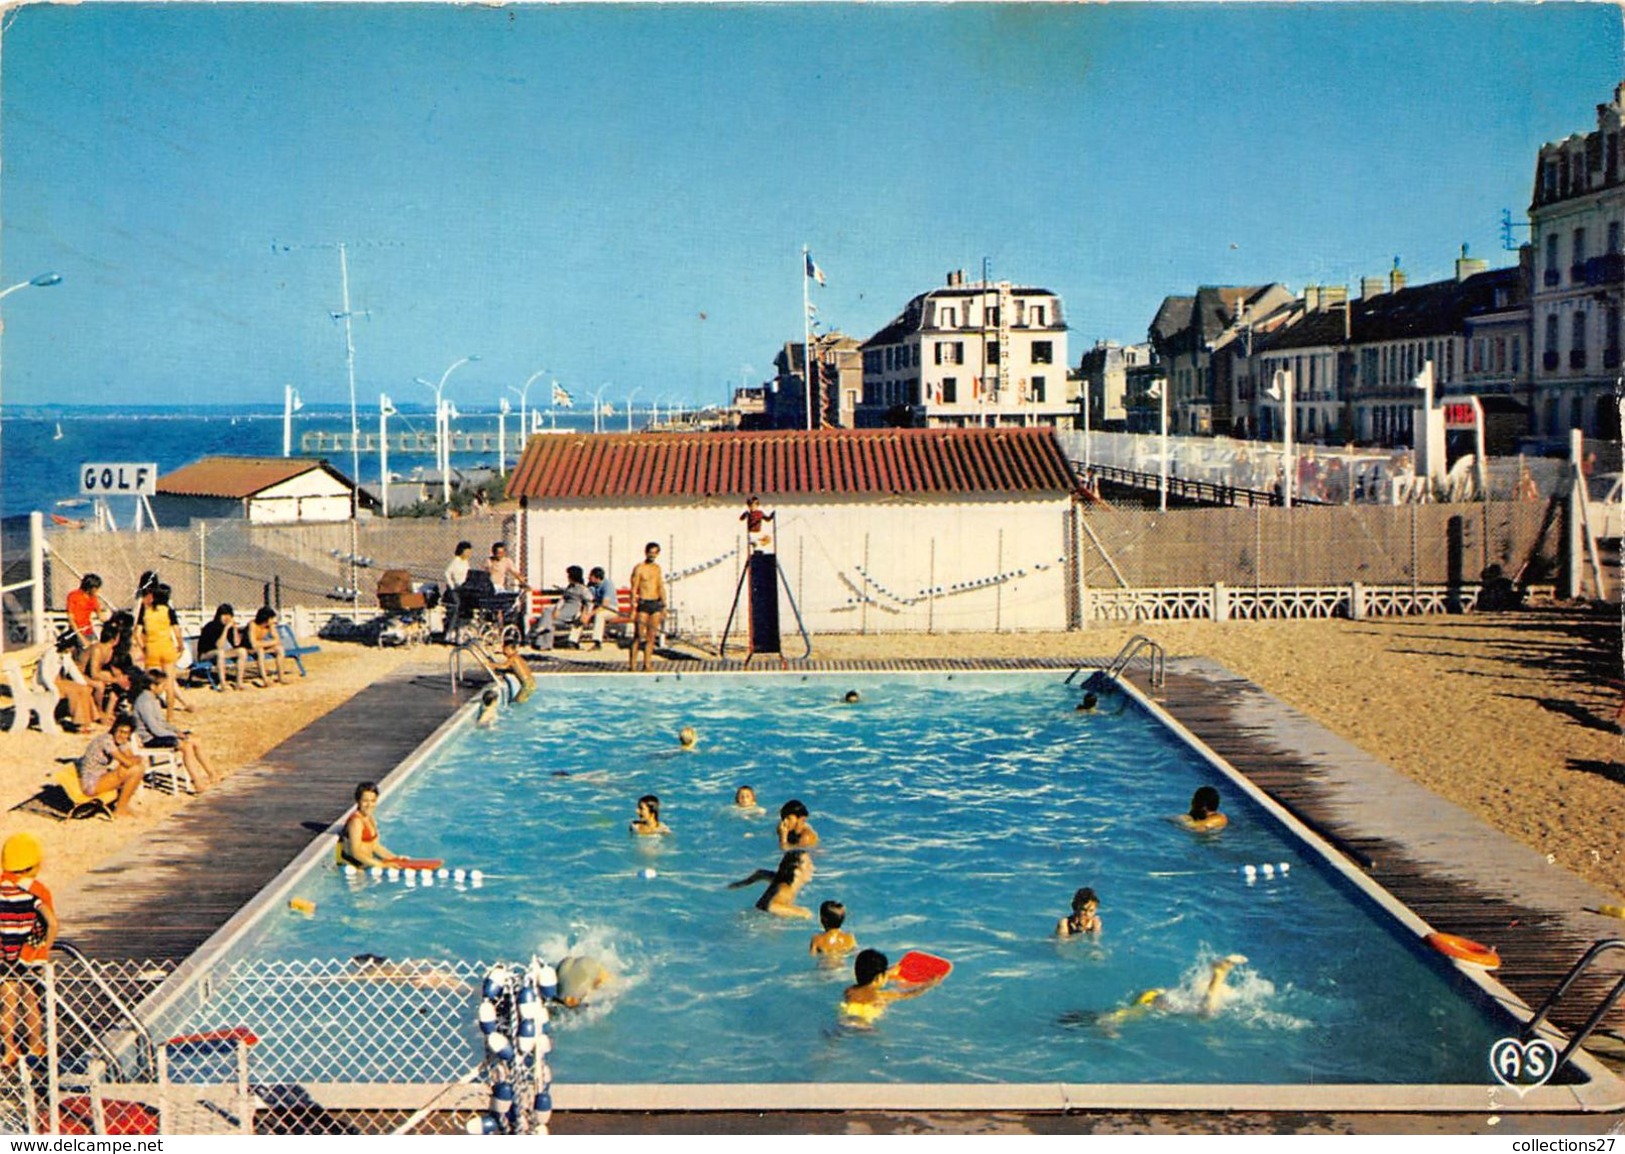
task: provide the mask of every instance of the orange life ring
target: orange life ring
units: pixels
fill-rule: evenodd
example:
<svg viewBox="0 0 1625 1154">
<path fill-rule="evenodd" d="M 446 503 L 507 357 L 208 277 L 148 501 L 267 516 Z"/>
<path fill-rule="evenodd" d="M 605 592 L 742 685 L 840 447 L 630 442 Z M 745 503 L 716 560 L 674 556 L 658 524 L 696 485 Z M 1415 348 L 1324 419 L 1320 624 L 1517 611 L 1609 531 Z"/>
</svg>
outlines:
<svg viewBox="0 0 1625 1154">
<path fill-rule="evenodd" d="M 1449 957 L 1488 969 L 1498 968 L 1501 963 L 1498 953 L 1492 948 L 1458 935 L 1435 932 L 1426 935 L 1425 940 L 1432 948 Z"/>
</svg>

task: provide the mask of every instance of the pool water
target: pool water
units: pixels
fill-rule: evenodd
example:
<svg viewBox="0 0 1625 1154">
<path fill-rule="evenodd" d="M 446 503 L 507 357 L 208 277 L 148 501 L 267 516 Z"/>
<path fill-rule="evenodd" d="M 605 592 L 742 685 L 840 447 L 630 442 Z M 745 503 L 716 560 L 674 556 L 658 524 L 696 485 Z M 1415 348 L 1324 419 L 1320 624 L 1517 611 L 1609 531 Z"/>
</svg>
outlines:
<svg viewBox="0 0 1625 1154">
<path fill-rule="evenodd" d="M 447 882 L 415 888 L 324 868 L 299 887 L 320 911 L 312 920 L 273 910 L 252 950 L 264 957 L 558 958 L 571 949 L 599 954 L 620 977 L 597 1005 L 558 1017 L 553 1065 L 560 1082 L 1484 1083 L 1488 1048 L 1507 1026 L 1483 996 L 1135 703 L 1109 695 L 1095 715 L 1074 712 L 1079 690 L 1055 674 L 549 677 L 533 700 L 506 712 L 494 730 L 462 729 L 379 807 L 384 840 L 392 849 L 485 871 L 481 888 Z M 800 905 L 842 900 L 858 943 L 897 957 L 914 948 L 948 957 L 956 968 L 940 987 L 892 1007 L 872 1030 L 843 1026 L 835 1012 L 852 967 L 819 965 L 807 952 L 816 924 L 767 916 L 752 909 L 763 887 L 726 888 L 780 858 L 773 830 L 780 803 L 802 799 L 822 840 Z M 1219 786 L 1230 827 L 1196 836 L 1168 821 L 1202 784 Z M 1105 930 L 1098 938 L 1057 940 L 1052 932 L 1078 886 L 1096 889 Z M 1218 1014 L 1199 1012 L 1211 960 L 1231 952 L 1247 955 Z M 638 839 L 626 830 L 638 796 L 657 793 L 670 836 Z M 1150 986 L 1169 991 L 1160 1008 L 1113 1023 L 1100 1020 Z M 744 816 L 731 805 L 737 785 L 752 784 L 766 812 Z M 686 723 L 700 732 L 697 750 L 681 751 L 675 733 Z M 1248 884 L 1243 866 L 1268 862 L 1278 871 Z"/>
</svg>

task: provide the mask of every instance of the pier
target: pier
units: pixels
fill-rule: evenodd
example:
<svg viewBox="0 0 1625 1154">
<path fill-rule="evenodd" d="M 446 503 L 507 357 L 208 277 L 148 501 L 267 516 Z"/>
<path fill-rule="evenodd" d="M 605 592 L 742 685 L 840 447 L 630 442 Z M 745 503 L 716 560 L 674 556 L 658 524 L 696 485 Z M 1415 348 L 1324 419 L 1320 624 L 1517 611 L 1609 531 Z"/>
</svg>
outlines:
<svg viewBox="0 0 1625 1154">
<path fill-rule="evenodd" d="M 305 455 L 346 454 L 352 452 L 352 440 L 357 442 L 356 446 L 358 452 L 376 454 L 379 450 L 380 436 L 375 432 L 361 432 L 354 437 L 347 431 L 309 431 L 300 435 L 300 452 Z M 483 431 L 469 432 L 455 431 L 449 435 L 449 448 L 452 453 L 496 454 L 499 447 L 498 431 Z M 435 438 L 432 432 L 405 431 L 388 435 L 388 449 L 391 454 L 413 454 L 432 455 L 435 451 Z M 523 445 L 523 436 L 516 428 L 506 437 L 508 450 L 515 451 Z"/>
</svg>

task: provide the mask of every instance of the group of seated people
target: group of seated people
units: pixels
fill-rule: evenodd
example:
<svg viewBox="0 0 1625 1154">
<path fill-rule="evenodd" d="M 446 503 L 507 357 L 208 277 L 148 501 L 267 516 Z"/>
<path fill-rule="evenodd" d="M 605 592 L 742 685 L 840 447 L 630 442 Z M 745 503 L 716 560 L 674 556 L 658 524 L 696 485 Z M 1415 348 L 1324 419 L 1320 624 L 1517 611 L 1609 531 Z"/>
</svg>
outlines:
<svg viewBox="0 0 1625 1154">
<path fill-rule="evenodd" d="M 114 610 L 101 595 L 102 578 L 87 573 L 67 599 L 68 629 L 41 658 L 40 681 L 55 685 L 68 708 L 70 725 L 79 732 L 98 731 L 77 763 L 80 788 L 87 797 L 116 794 L 112 807 L 115 817 L 136 812 L 135 800 L 148 766 L 148 751 L 175 750 L 199 793 L 220 779 L 199 737 L 174 725 L 175 711 L 196 712 L 182 690 L 181 655 L 186 645 L 169 587 L 150 571 L 143 573 L 135 593 L 133 610 Z M 232 605 L 221 604 L 198 638 L 194 663 L 213 666 L 216 691 L 245 688 L 248 662 L 256 663 L 258 686 L 284 682 L 286 653 L 278 634 L 278 613 L 268 606 L 260 608 L 247 626 L 238 626 Z"/>
<path fill-rule="evenodd" d="M 618 614 L 618 591 L 603 567 L 594 567 L 587 573 L 581 566 L 573 565 L 566 568 L 564 584 L 556 590 L 557 596 L 525 632 L 534 648 L 551 649 L 559 632 L 566 632 L 567 644 L 580 645 L 589 627 L 592 631 L 591 643 L 594 648 L 602 647 L 605 626 Z M 447 629 L 453 629 L 477 610 L 512 601 L 511 594 L 527 594 L 533 589 L 523 572 L 509 555 L 505 541 L 493 542 L 489 558 L 477 570 L 472 563 L 472 542 L 459 541 L 444 574 L 447 588 Z M 528 616 L 521 600 L 516 615 L 522 623 Z"/>
</svg>

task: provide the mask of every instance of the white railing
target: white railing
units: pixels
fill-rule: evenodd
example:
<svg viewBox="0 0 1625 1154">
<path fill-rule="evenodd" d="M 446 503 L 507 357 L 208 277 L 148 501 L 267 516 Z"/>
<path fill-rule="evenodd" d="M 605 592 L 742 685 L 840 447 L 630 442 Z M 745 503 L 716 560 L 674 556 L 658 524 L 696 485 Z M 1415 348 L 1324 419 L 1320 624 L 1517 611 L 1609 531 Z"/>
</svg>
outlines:
<svg viewBox="0 0 1625 1154">
<path fill-rule="evenodd" d="M 1223 585 L 1150 588 L 1089 588 L 1082 593 L 1084 623 L 1121 623 L 1154 620 L 1254 620 L 1407 616 L 1466 611 L 1475 605 L 1480 590 L 1479 584 L 1397 586 L 1354 583 L 1345 585 L 1262 587 L 1240 587 Z"/>
</svg>

